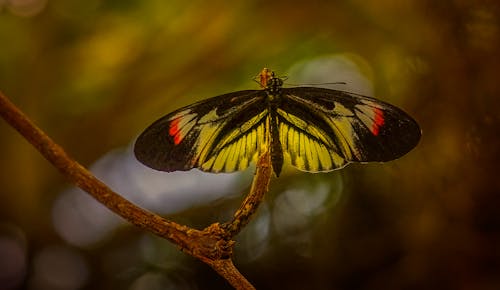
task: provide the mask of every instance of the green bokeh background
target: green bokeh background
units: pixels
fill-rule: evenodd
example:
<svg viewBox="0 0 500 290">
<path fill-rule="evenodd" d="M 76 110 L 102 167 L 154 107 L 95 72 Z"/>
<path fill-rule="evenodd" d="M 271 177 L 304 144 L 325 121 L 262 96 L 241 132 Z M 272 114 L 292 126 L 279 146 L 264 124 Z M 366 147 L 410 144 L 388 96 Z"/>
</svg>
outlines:
<svg viewBox="0 0 500 290">
<path fill-rule="evenodd" d="M 250 261 L 235 259 L 239 269 L 260 289 L 500 289 L 500 182 L 498 177 L 500 104 L 500 5 L 495 1 L 446 0 L 442 1 L 249 1 L 120 1 L 12 0 L 0 2 L 0 89 L 43 129 L 82 164 L 89 165 L 110 150 L 128 145 L 148 124 L 167 112 L 200 99 L 231 91 L 255 88 L 252 78 L 265 66 L 284 73 L 295 63 L 330 54 L 353 55 L 367 65 L 376 96 L 403 108 L 420 123 L 424 135 L 416 149 L 402 159 L 387 164 L 355 165 L 342 171 L 344 185 L 341 201 L 309 225 L 314 238 L 307 255 L 298 255 L 276 234 L 266 255 Z M 65 243 L 54 231 L 51 219 L 52 203 L 68 184 L 34 149 L 4 122 L 0 124 L 0 234 L 14 228 L 25 236 L 26 271 L 21 281 L 12 287 L 31 289 L 53 289 L 34 279 L 33 257 L 46 247 Z M 228 285 L 209 268 L 179 253 L 176 257 L 185 261 L 184 271 L 172 271 L 131 263 L 130 269 L 116 269 L 104 264 L 103 257 L 113 248 L 131 245 L 144 232 L 124 226 L 110 239 L 93 247 L 72 249 L 84 257 L 90 273 L 78 289 L 142 289 L 134 279 L 147 272 L 168 276 L 173 288 L 229 289 Z M 204 226 L 218 210 L 219 202 L 176 214 L 175 221 L 193 220 Z M 267 202 L 272 206 L 284 186 L 296 177 L 274 179 Z M 333 176 L 299 173 L 300 178 L 314 183 Z"/>
</svg>

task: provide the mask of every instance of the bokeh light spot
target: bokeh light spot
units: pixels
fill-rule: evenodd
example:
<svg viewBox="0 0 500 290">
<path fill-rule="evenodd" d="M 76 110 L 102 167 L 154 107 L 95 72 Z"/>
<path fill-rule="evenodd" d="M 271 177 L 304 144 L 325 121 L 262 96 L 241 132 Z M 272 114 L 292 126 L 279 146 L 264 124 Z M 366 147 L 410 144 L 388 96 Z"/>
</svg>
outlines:
<svg viewBox="0 0 500 290">
<path fill-rule="evenodd" d="M 0 289 L 8 290 L 9 289 L 18 289 L 26 274 L 27 262 L 26 242 L 25 240 L 24 233 L 18 228 L 9 224 L 0 224 Z"/>
<path fill-rule="evenodd" d="M 33 276 L 31 281 L 32 285 L 36 285 L 36 289 L 45 289 L 66 290 L 79 289 L 83 287 L 89 277 L 89 273 L 88 266 L 80 253 L 65 246 L 48 246 L 40 251 L 34 258 L 33 272 Z"/>
</svg>

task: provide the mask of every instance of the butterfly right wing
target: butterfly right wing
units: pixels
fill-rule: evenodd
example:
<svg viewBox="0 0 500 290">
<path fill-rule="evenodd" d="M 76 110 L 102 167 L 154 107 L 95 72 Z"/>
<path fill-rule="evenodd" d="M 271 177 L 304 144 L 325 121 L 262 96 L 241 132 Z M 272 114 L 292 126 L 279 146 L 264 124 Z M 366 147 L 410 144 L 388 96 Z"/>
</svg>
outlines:
<svg viewBox="0 0 500 290">
<path fill-rule="evenodd" d="M 227 94 L 208 99 L 177 110 L 159 119 L 145 130 L 138 138 L 135 144 L 134 151 L 137 159 L 145 165 L 154 169 L 168 172 L 196 168 L 210 172 L 231 172 L 245 169 L 261 153 L 267 148 L 266 131 L 267 109 L 265 101 L 265 92 L 258 90 L 246 90 Z"/>
<path fill-rule="evenodd" d="M 410 116 L 397 107 L 376 99 L 347 92 L 311 87 L 283 88 L 283 96 L 285 100 L 278 110 L 280 137 L 285 157 L 290 158 L 292 165 L 303 171 L 314 172 L 329 171 L 341 168 L 351 162 L 383 162 L 396 159 L 407 153 L 418 144 L 421 134 L 419 126 Z"/>
</svg>

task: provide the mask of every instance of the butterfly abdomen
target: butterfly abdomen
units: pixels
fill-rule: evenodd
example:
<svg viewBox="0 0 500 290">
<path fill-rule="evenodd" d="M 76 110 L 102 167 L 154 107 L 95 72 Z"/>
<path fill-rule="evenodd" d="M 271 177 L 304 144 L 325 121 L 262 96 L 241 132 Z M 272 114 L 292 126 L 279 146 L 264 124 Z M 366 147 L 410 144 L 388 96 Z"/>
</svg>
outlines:
<svg viewBox="0 0 500 290">
<path fill-rule="evenodd" d="M 283 149 L 280 139 L 280 135 L 278 123 L 278 115 L 277 111 L 283 101 L 282 96 L 282 90 L 283 80 L 274 76 L 273 72 L 268 80 L 267 78 L 265 89 L 267 96 L 268 109 L 269 113 L 268 118 L 268 129 L 269 127 L 268 143 L 270 150 L 271 161 L 273 170 L 278 178 L 280 174 L 284 162 Z"/>
<path fill-rule="evenodd" d="M 278 122 L 276 114 L 277 114 L 275 109 L 270 111 L 269 119 L 270 123 L 269 127 L 270 131 L 269 134 L 271 139 L 270 142 L 270 153 L 272 166 L 275 173 L 277 177 L 279 177 L 284 161 L 282 145 L 281 145 L 278 127 L 277 121 Z"/>
</svg>

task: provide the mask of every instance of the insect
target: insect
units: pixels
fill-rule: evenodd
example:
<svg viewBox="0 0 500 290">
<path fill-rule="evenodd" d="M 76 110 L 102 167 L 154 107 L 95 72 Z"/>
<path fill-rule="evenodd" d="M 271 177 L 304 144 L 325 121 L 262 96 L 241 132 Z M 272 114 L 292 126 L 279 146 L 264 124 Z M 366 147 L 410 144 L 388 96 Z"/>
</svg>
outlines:
<svg viewBox="0 0 500 290">
<path fill-rule="evenodd" d="M 261 90 L 246 90 L 234 92 L 207 99 L 179 109 L 161 118 L 148 127 L 137 139 L 134 150 L 136 158 L 145 165 L 154 169 L 168 172 L 189 170 L 195 168 L 209 172 L 231 172 L 245 169 L 264 152 L 269 151 L 273 170 L 278 177 L 285 161 L 302 171 L 313 172 L 326 172 L 339 169 L 352 162 L 390 161 L 401 157 L 417 145 L 421 135 L 420 127 L 411 117 L 399 108 L 376 99 L 348 92 L 315 87 L 301 87 L 283 88 L 283 79 L 278 77 L 268 69 L 263 69 L 257 78 L 262 86 Z"/>
</svg>

